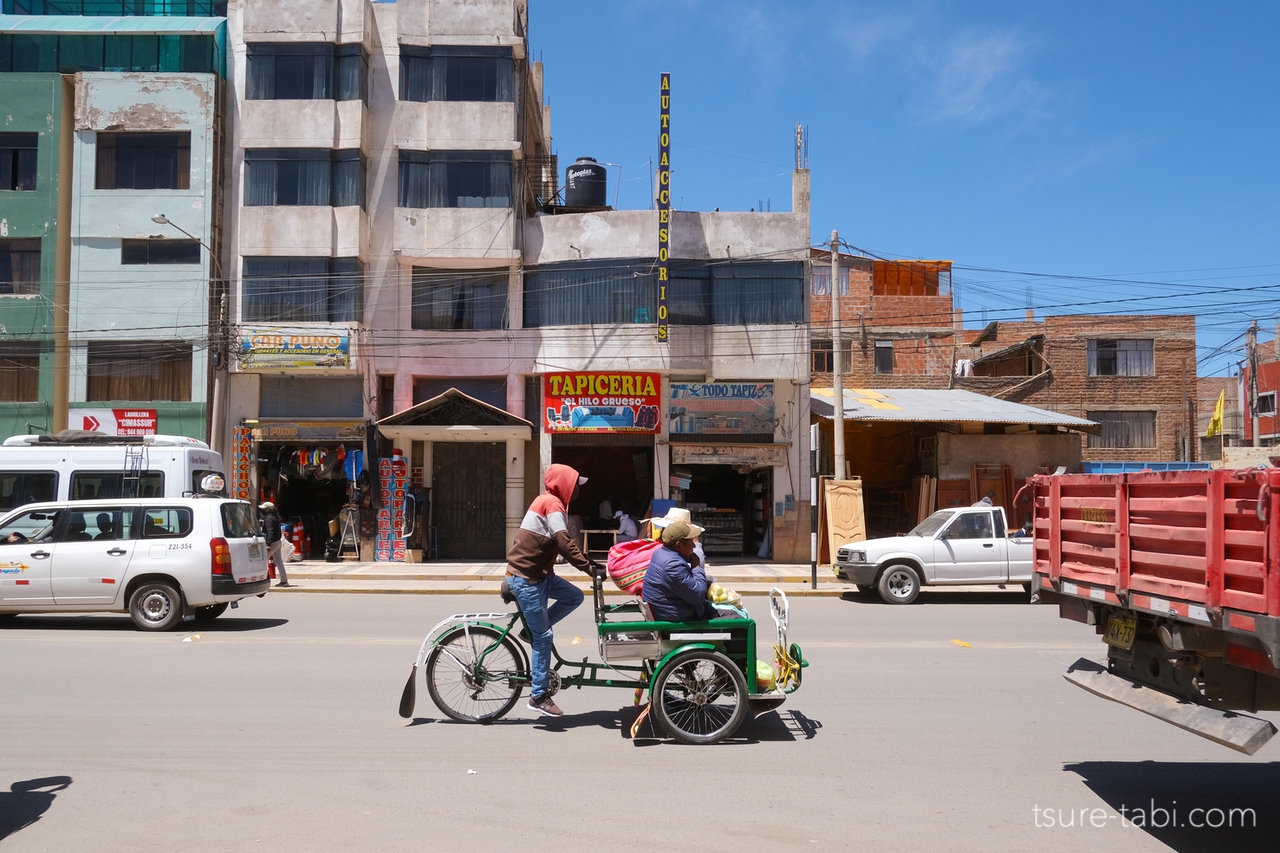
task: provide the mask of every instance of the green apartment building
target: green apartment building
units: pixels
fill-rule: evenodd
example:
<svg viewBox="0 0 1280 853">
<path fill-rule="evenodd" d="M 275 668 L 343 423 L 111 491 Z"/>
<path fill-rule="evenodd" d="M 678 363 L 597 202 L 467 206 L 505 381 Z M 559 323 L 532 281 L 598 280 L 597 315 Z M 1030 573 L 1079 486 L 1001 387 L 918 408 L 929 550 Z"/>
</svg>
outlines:
<svg viewBox="0 0 1280 853">
<path fill-rule="evenodd" d="M 211 296 L 221 240 L 220 141 L 224 116 L 226 5 L 203 0 L 0 0 L 0 313 L 0 437 L 81 427 L 132 435 L 140 431 L 208 438 Z"/>
</svg>

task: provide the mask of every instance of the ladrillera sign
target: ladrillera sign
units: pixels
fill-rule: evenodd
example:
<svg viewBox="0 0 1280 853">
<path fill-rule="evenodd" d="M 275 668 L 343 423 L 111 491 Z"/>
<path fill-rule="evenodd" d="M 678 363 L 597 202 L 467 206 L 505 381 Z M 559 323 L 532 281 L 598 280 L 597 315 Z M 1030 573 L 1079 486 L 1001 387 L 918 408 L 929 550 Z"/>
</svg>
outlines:
<svg viewBox="0 0 1280 853">
<path fill-rule="evenodd" d="M 68 410 L 68 427 L 72 429 L 101 432 L 108 435 L 125 436 L 141 436 L 157 434 L 157 409 L 115 409 L 77 408 Z"/>
</svg>

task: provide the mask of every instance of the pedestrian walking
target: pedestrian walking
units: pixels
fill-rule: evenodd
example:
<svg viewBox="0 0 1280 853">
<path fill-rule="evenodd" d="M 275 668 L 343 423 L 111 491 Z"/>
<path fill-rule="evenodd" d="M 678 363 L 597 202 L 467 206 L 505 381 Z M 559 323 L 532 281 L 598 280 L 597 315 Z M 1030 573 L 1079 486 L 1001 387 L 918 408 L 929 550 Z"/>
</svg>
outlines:
<svg viewBox="0 0 1280 853">
<path fill-rule="evenodd" d="M 262 513 L 260 522 L 262 531 L 266 541 L 269 559 L 274 563 L 279 580 L 278 587 L 290 587 L 287 578 L 285 563 L 282 552 L 283 548 L 280 516 L 274 503 L 270 501 L 265 501 L 258 506 Z"/>
</svg>

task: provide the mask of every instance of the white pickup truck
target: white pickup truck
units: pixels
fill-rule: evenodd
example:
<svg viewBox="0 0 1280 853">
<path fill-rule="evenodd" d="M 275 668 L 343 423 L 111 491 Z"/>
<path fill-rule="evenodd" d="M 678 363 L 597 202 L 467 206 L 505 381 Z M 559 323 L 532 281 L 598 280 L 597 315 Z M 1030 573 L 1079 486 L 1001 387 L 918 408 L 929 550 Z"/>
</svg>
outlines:
<svg viewBox="0 0 1280 853">
<path fill-rule="evenodd" d="M 877 592 L 884 602 L 907 605 L 916 599 L 923 585 L 1022 584 L 1029 589 L 1034 559 L 1034 539 L 1018 531 L 1010 537 L 1003 508 L 979 505 L 938 510 L 905 535 L 851 543 L 838 548 L 834 571 L 838 578 L 855 583 L 862 593 Z"/>
</svg>

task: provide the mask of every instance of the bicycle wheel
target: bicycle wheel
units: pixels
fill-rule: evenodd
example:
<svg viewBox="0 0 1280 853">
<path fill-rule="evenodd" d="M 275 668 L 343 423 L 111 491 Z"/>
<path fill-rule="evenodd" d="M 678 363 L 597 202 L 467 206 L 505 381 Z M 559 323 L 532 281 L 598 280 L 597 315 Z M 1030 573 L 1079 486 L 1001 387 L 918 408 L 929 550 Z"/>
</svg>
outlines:
<svg viewBox="0 0 1280 853">
<path fill-rule="evenodd" d="M 510 635 L 498 642 L 499 632 L 489 627 L 473 626 L 469 628 L 459 627 L 447 633 L 433 646 L 426 659 L 425 678 L 429 693 L 436 706 L 451 719 L 461 722 L 486 722 L 500 718 L 515 706 L 528 680 L 528 670 L 522 653 Z"/>
<path fill-rule="evenodd" d="M 678 656 L 663 669 L 652 692 L 653 711 L 659 723 L 674 739 L 687 744 L 711 744 L 733 734 L 746 717 L 748 709 L 746 681 L 742 673 L 729 658 L 716 651 L 694 650 Z"/>
</svg>

